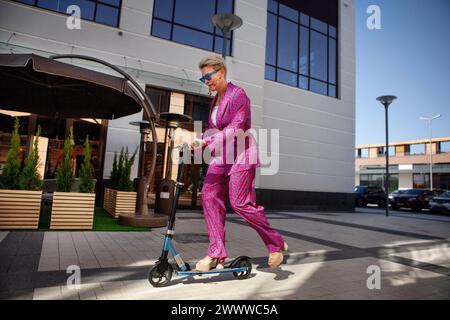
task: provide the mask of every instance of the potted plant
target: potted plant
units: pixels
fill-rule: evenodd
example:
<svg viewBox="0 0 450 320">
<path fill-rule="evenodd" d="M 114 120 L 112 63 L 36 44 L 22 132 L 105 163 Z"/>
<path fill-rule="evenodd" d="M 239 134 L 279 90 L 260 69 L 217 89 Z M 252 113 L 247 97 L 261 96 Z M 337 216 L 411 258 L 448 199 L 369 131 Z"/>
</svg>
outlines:
<svg viewBox="0 0 450 320">
<path fill-rule="evenodd" d="M 74 180 L 72 161 L 74 141 L 73 140 L 73 131 L 71 127 L 69 138 L 65 138 L 62 163 L 58 168 L 56 175 L 56 191 L 54 191 L 50 227 L 50 229 L 92 229 L 93 225 L 94 209 L 95 200 L 94 185 L 92 177 L 93 169 L 91 162 L 91 151 L 88 137 L 87 136 L 84 145 L 84 161 L 81 168 L 80 179 L 79 192 L 71 192 L 71 187 Z"/>
<path fill-rule="evenodd" d="M 114 157 L 112 170 L 110 176 L 110 188 L 105 188 L 103 205 L 104 209 L 114 217 L 118 218 L 120 214 L 133 213 L 135 212 L 137 194 L 133 189 L 133 185 L 130 179 L 131 169 L 134 163 L 137 151 L 137 149 L 131 157 L 130 156 L 127 149 L 122 148 L 118 160 L 117 157 L 117 153 L 115 153 Z"/>
<path fill-rule="evenodd" d="M 20 148 L 19 121 L 16 117 L 11 139 L 11 146 L 7 154 L 6 162 L 1 171 L 0 178 L 0 229 L 38 229 L 42 191 L 42 180 L 37 170 L 39 162 L 38 144 L 41 128 L 39 127 L 30 153 L 27 157 L 22 172 L 20 169 L 20 163 L 18 159 Z"/>
</svg>

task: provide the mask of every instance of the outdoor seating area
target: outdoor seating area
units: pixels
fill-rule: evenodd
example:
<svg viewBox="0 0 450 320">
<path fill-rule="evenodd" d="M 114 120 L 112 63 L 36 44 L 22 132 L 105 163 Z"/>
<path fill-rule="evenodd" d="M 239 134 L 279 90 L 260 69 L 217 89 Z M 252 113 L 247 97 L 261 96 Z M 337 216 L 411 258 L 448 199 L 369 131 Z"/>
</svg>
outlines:
<svg viewBox="0 0 450 320">
<path fill-rule="evenodd" d="M 91 143 L 88 136 L 97 136 L 95 125 L 101 129 L 101 123 L 98 119 L 115 119 L 144 110 L 150 122 L 149 127 L 154 129 L 153 123 L 157 116 L 151 104 L 129 75 L 121 70 L 122 77 L 118 77 L 58 61 L 66 56 L 43 57 L 33 54 L 0 54 L 0 76 L 1 88 L 0 103 L 4 113 L 12 117 L 3 120 L 11 125 L 12 131 L 4 143 L 7 148 L 4 152 L 4 164 L 0 178 L 0 229 L 38 229 L 40 213 L 51 206 L 49 229 L 67 230 L 92 229 L 94 224 L 95 198 L 101 196 L 105 210 L 118 220 L 120 214 L 135 214 L 136 210 L 137 193 L 143 194 L 146 190 L 131 191 L 130 171 L 135 156 L 128 160 L 119 179 L 126 182 L 126 190 L 121 190 L 121 183 L 116 190 L 104 186 L 101 170 L 102 165 L 98 149 L 105 148 L 97 140 Z M 120 70 L 106 62 L 90 57 L 70 56 L 74 58 L 94 61 L 116 70 Z M 95 162 L 90 153 L 95 146 Z M 18 88 L 27 91 L 26 95 L 17 92 Z M 74 138 L 74 119 L 78 120 Z M 49 130 L 57 128 L 54 137 Z M 58 119 L 55 124 L 47 123 L 53 119 Z M 96 96 L 102 96 L 101 100 L 95 99 Z M 15 119 L 13 126 L 9 119 Z M 121 150 L 121 156 L 128 157 Z M 65 130 L 60 128 L 65 122 Z M 155 167 L 147 175 L 151 176 Z M 48 117 L 43 121 L 40 117 Z M 86 122 L 93 123 L 82 126 Z"/>
</svg>

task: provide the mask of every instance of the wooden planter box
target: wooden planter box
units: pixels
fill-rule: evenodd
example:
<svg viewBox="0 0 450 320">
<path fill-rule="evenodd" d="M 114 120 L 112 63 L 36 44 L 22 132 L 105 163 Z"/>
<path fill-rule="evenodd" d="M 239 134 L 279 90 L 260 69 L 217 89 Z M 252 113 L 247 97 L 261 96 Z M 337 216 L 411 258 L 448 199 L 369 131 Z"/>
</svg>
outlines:
<svg viewBox="0 0 450 320">
<path fill-rule="evenodd" d="M 37 229 L 39 224 L 39 219 L 41 204 L 42 191 L 14 190 L 0 189 L 0 229 Z"/>
<path fill-rule="evenodd" d="M 118 191 L 114 189 L 105 188 L 103 204 L 104 209 L 114 217 L 118 218 L 120 214 L 130 214 L 135 213 L 136 202 L 137 194 L 136 192 L 130 192 Z"/>
<path fill-rule="evenodd" d="M 56 192 L 55 192 L 54 191 L 51 216 L 50 229 L 93 229 L 93 223 L 95 200 L 95 193 Z"/>
</svg>

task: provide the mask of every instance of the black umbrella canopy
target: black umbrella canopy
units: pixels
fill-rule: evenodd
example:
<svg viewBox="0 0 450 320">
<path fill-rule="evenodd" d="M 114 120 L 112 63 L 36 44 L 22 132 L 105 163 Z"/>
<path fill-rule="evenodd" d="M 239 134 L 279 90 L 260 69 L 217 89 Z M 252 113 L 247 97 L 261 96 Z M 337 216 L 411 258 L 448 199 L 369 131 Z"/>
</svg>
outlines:
<svg viewBox="0 0 450 320">
<path fill-rule="evenodd" d="M 126 79 L 102 73 L 32 54 L 0 54 L 0 108 L 9 110 L 26 112 L 48 116 L 68 118 L 82 118 L 115 119 L 142 111 L 142 100 L 132 88 L 130 83 Z"/>
</svg>

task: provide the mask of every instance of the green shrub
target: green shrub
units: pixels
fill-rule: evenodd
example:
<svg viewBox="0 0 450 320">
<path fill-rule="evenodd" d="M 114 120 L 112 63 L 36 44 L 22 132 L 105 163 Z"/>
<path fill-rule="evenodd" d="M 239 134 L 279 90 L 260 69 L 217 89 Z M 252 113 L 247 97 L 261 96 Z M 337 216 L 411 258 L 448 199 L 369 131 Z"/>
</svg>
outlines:
<svg viewBox="0 0 450 320">
<path fill-rule="evenodd" d="M 39 152 L 38 147 L 39 139 L 41 132 L 41 128 L 39 125 L 37 131 L 32 151 L 30 153 L 26 158 L 24 167 L 19 177 L 19 186 L 21 190 L 40 190 L 42 187 L 42 181 L 41 177 L 38 172 L 39 158 Z"/>
<path fill-rule="evenodd" d="M 87 135 L 84 145 L 84 161 L 81 167 L 80 174 L 80 181 L 79 192 L 84 193 L 92 193 L 94 188 L 93 177 L 93 172 L 94 170 L 91 161 L 91 150 L 89 142 L 89 138 Z"/>
<path fill-rule="evenodd" d="M 2 168 L 0 176 L 0 188 L 5 189 L 19 189 L 19 184 L 18 177 L 20 173 L 20 163 L 18 157 L 20 150 L 19 120 L 16 116 L 12 134 L 11 141 L 11 146 L 7 154 L 6 162 Z"/>
<path fill-rule="evenodd" d="M 110 186 L 112 189 L 116 189 L 118 185 L 118 177 L 119 179 L 118 167 L 117 152 L 115 152 L 114 155 L 113 164 L 112 169 L 110 175 Z"/>
<path fill-rule="evenodd" d="M 74 181 L 73 168 L 73 162 L 72 164 L 73 156 L 74 143 L 73 134 L 73 128 L 71 128 L 69 137 L 66 138 L 64 142 L 63 159 L 61 164 L 58 168 L 56 174 L 56 191 L 63 192 L 70 192 L 71 185 Z"/>
<path fill-rule="evenodd" d="M 110 188 L 120 191 L 133 191 L 133 184 L 130 178 L 131 173 L 131 169 L 134 163 L 136 156 L 137 148 L 131 158 L 128 152 L 128 148 L 122 148 L 118 160 L 117 157 L 117 153 L 115 153 L 113 163 L 113 167 L 110 176 Z"/>
</svg>

